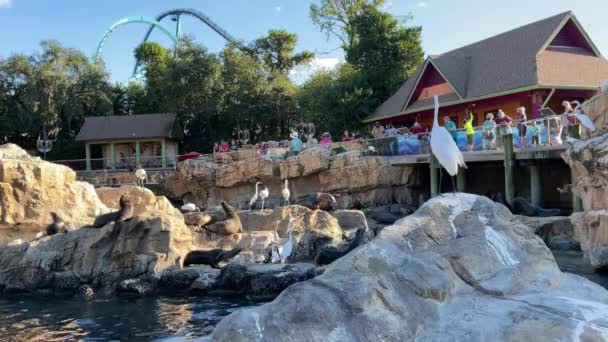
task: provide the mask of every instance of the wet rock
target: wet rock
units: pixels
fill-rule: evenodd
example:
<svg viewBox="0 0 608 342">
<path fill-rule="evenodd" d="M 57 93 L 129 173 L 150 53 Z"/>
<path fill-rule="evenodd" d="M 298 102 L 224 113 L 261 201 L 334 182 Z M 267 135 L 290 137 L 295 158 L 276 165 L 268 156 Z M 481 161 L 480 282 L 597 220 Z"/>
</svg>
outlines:
<svg viewBox="0 0 608 342">
<path fill-rule="evenodd" d="M 523 223 L 530 227 L 538 236 L 540 236 L 550 249 L 557 250 L 580 250 L 580 243 L 576 240 L 574 232 L 574 227 L 571 221 L 570 217 L 534 217 L 518 216 L 518 219 Z"/>
<path fill-rule="evenodd" d="M 418 340 L 425 341 L 554 340 L 605 339 L 608 335 L 608 291 L 581 277 L 561 272 L 545 244 L 503 206 L 494 203 L 485 197 L 463 194 L 456 197 L 436 198 L 427 202 L 414 214 L 399 220 L 392 226 L 385 228 L 378 237 L 328 266 L 323 274 L 313 279 L 290 286 L 272 302 L 259 307 L 243 309 L 233 313 L 219 322 L 210 339 L 220 341 L 282 340 L 287 335 L 291 341 L 350 341 L 369 340 L 399 341 Z"/>
<path fill-rule="evenodd" d="M 117 289 L 118 293 L 124 295 L 130 295 L 145 296 L 150 295 L 154 293 L 154 288 L 153 284 L 149 281 L 144 280 L 139 278 L 137 279 L 127 279 L 122 281 L 118 284 Z"/>
<path fill-rule="evenodd" d="M 358 230 L 365 230 L 367 235 L 366 242 L 372 239 L 374 235 L 373 231 L 369 229 L 365 215 L 362 211 L 356 210 L 339 210 L 331 213 L 338 221 L 338 223 L 343 230 L 347 240 L 349 241 L 353 239 L 355 235 Z"/>
<path fill-rule="evenodd" d="M 246 291 L 248 295 L 260 298 L 273 298 L 277 296 L 288 287 L 293 284 L 314 278 L 316 275 L 316 267 L 311 264 L 294 264 L 290 265 L 267 265 L 248 268 L 250 278 L 249 287 Z"/>
<path fill-rule="evenodd" d="M 177 290 L 179 291 L 188 289 L 192 285 L 195 280 L 204 274 L 211 271 L 211 267 L 204 265 L 198 265 L 180 269 L 174 269 L 166 270 L 161 276 L 159 280 L 158 286 L 162 289 L 167 290 Z"/>
<path fill-rule="evenodd" d="M 219 270 L 212 270 L 218 272 L 208 272 L 203 274 L 196 279 L 191 285 L 188 291 L 193 294 L 206 294 L 215 287 L 216 281 L 219 274 Z"/>
<path fill-rule="evenodd" d="M 80 287 L 81 283 L 81 279 L 76 273 L 72 272 L 56 272 L 53 276 L 53 289 L 60 291 L 75 291 Z"/>
<path fill-rule="evenodd" d="M 84 283 L 101 288 L 114 288 L 121 280 L 144 276 L 154 276 L 167 268 L 178 265 L 182 256 L 193 248 L 191 233 L 181 220 L 172 221 L 172 226 L 165 225 L 161 217 L 154 217 L 143 219 L 134 216 L 132 219 L 116 225 L 112 222 L 101 228 L 82 228 L 68 233 L 44 237 L 31 243 L 12 247 L 0 247 L 0 283 L 9 289 L 15 287 L 31 290 L 43 288 L 78 288 L 76 285 L 62 285 L 64 281 L 64 274 L 69 275 L 68 280 L 79 278 Z M 62 273 L 50 280 L 48 276 L 58 272 Z"/>
<path fill-rule="evenodd" d="M 219 275 L 216 280 L 215 288 L 225 291 L 232 291 L 240 293 L 246 292 L 249 287 L 250 281 L 250 277 L 246 267 L 241 265 L 233 264 L 229 264 L 221 270 Z"/>
</svg>

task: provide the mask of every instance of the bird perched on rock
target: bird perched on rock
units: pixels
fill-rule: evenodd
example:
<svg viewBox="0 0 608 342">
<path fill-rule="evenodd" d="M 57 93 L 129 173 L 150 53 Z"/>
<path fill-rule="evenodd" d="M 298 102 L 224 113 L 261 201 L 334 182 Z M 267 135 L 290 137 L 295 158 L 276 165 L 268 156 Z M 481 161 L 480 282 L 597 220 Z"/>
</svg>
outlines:
<svg viewBox="0 0 608 342">
<path fill-rule="evenodd" d="M 193 203 L 187 203 L 183 205 L 182 205 L 180 209 L 182 212 L 183 213 L 194 212 L 198 212 L 201 210 Z"/>
<path fill-rule="evenodd" d="M 146 171 L 142 168 L 138 168 L 135 172 L 135 175 L 137 179 L 137 185 L 141 187 L 144 187 L 144 182 L 147 182 L 147 175 Z"/>
<path fill-rule="evenodd" d="M 263 210 L 264 208 L 265 202 L 268 197 L 270 196 L 269 191 L 267 187 L 264 188 L 264 189 L 260 191 L 259 195 L 262 200 L 262 205 L 261 209 Z"/>
<path fill-rule="evenodd" d="M 287 231 L 288 229 L 288 239 L 286 243 L 282 246 L 279 251 L 280 255 L 281 263 L 285 263 L 286 261 L 291 255 L 293 251 L 294 246 L 293 233 L 293 227 L 292 229 L 293 220 L 291 217 L 289 220 Z"/>
<path fill-rule="evenodd" d="M 251 199 L 249 203 L 249 210 L 251 210 L 253 206 L 257 201 L 259 198 L 259 185 L 263 185 L 262 184 L 261 182 L 257 182 L 255 185 L 255 192 Z"/>
<path fill-rule="evenodd" d="M 284 188 L 281 193 L 285 201 L 285 206 L 289 205 L 290 191 L 288 185 L 288 179 L 285 179 L 285 184 Z"/>
<path fill-rule="evenodd" d="M 456 143 L 446 128 L 439 126 L 438 121 L 439 104 L 438 97 L 434 95 L 434 121 L 430 139 L 430 144 L 432 152 L 438 161 L 446 170 L 450 176 L 454 192 L 456 194 L 456 189 L 453 177 L 456 176 L 459 167 L 467 168 L 462 154 Z"/>
</svg>

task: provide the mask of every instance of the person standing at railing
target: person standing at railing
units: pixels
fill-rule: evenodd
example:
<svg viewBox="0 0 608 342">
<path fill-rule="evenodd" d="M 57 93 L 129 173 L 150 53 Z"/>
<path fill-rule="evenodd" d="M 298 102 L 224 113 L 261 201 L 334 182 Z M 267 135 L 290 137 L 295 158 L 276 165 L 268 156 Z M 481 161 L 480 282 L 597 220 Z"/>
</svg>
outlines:
<svg viewBox="0 0 608 342">
<path fill-rule="evenodd" d="M 418 141 L 419 143 L 420 153 L 427 153 L 428 146 L 428 127 L 424 124 L 420 122 L 419 123 L 419 118 L 416 118 L 416 119 L 412 128 L 410 131 L 413 134 L 417 135 Z"/>
<path fill-rule="evenodd" d="M 291 135 L 292 139 L 290 143 L 291 145 L 290 147 L 292 152 L 294 156 L 296 156 L 301 152 L 303 144 L 298 135 L 295 131 Z"/>
<path fill-rule="evenodd" d="M 331 145 L 332 141 L 330 133 L 326 131 L 322 135 L 321 144 L 323 148 L 329 148 Z"/>
<path fill-rule="evenodd" d="M 485 152 L 486 148 L 486 145 L 489 145 L 489 149 L 495 149 L 496 139 L 496 122 L 494 121 L 494 117 L 492 113 L 488 113 L 486 116 L 486 119 L 483 124 L 483 138 L 482 147 Z"/>
<path fill-rule="evenodd" d="M 581 127 L 576 118 L 575 114 L 576 110 L 574 109 L 569 101 L 563 101 L 562 105 L 564 108 L 564 114 L 568 114 L 566 120 L 569 127 L 568 132 L 568 136 L 576 139 L 580 139 L 581 133 Z"/>
<path fill-rule="evenodd" d="M 540 146 L 540 128 L 537 123 L 536 121 L 532 121 L 531 125 L 529 128 L 530 133 L 531 133 L 532 140 L 532 144 L 535 148 Z"/>
<path fill-rule="evenodd" d="M 380 122 L 376 122 L 373 128 L 372 129 L 371 133 L 374 139 L 378 139 L 384 137 L 385 129 L 381 124 Z"/>
<path fill-rule="evenodd" d="M 474 147 L 474 136 L 475 132 L 473 128 L 473 123 L 474 117 L 472 113 L 468 113 L 466 117 L 465 118 L 464 127 L 466 132 L 467 140 L 467 145 L 468 151 L 473 151 Z"/>
<path fill-rule="evenodd" d="M 236 151 L 240 148 L 239 147 L 235 139 L 233 139 L 235 138 L 231 139 L 230 144 L 230 150 L 232 151 Z"/>
<path fill-rule="evenodd" d="M 502 109 L 499 109 L 495 121 L 497 125 L 497 147 L 502 150 L 503 144 L 502 137 L 508 134 L 512 134 L 511 127 L 513 120 L 502 111 Z"/>
<path fill-rule="evenodd" d="M 385 131 L 385 136 L 388 137 L 393 137 L 397 135 L 397 130 L 392 123 L 389 123 L 386 130 Z"/>
<path fill-rule="evenodd" d="M 455 142 L 457 142 L 457 136 L 458 134 L 456 125 L 454 121 L 453 122 L 449 116 L 444 116 L 443 121 L 444 119 L 444 127 L 450 134 Z"/>
<path fill-rule="evenodd" d="M 346 142 L 351 141 L 351 137 L 348 131 L 349 130 L 345 130 L 342 136 L 342 142 Z M 353 136 L 354 138 L 354 133 Z"/>
<path fill-rule="evenodd" d="M 524 149 L 527 147 L 526 137 L 527 131 L 526 120 L 527 122 L 527 116 L 524 107 L 518 107 L 516 110 L 517 114 L 518 126 L 519 137 L 520 135 L 521 148 Z"/>
</svg>

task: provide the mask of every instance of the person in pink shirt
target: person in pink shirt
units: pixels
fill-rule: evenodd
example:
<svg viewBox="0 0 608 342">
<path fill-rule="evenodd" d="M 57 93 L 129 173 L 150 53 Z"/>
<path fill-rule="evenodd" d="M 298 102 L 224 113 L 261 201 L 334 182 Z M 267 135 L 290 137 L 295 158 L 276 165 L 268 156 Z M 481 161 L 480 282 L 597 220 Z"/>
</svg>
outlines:
<svg viewBox="0 0 608 342">
<path fill-rule="evenodd" d="M 323 133 L 321 137 L 321 143 L 323 148 L 329 148 L 332 142 L 330 133 L 326 131 L 326 132 Z"/>
</svg>

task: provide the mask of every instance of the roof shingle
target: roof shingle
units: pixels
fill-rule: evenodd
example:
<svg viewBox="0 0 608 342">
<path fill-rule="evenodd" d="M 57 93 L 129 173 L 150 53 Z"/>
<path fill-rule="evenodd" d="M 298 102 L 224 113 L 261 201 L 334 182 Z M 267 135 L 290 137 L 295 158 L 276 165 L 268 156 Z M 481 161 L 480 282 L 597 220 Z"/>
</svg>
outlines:
<svg viewBox="0 0 608 342">
<path fill-rule="evenodd" d="M 129 115 L 94 117 L 87 117 L 76 138 L 76 141 L 88 141 L 105 140 L 128 139 L 157 138 L 174 138 L 174 132 L 172 132 L 176 118 L 176 114 L 161 113 L 163 114 L 151 114 Z"/>
</svg>

